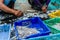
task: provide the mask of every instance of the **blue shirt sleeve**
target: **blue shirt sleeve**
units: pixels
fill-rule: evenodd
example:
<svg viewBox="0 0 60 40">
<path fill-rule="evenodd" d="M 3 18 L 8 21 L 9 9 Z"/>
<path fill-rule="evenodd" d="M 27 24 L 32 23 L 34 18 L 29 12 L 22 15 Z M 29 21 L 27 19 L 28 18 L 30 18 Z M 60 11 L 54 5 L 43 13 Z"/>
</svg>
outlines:
<svg viewBox="0 0 60 40">
<path fill-rule="evenodd" d="M 7 5 L 9 4 L 11 0 L 4 0 L 4 4 Z"/>
<path fill-rule="evenodd" d="M 17 0 L 4 0 L 4 4 L 7 5 L 11 2 L 10 1 L 16 2 L 15 1 Z"/>
<path fill-rule="evenodd" d="M 12 0 L 14 2 L 17 0 Z"/>
</svg>

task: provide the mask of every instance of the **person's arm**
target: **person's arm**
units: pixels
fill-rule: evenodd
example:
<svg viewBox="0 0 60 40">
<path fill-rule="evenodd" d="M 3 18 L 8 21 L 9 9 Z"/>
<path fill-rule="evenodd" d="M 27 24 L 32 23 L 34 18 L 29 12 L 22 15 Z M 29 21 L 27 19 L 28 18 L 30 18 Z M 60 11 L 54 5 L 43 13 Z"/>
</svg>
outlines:
<svg viewBox="0 0 60 40">
<path fill-rule="evenodd" d="M 46 3 L 47 7 L 49 5 L 50 1 L 51 0 L 47 0 Z"/>
<path fill-rule="evenodd" d="M 15 10 L 11 9 L 5 5 L 4 6 L 4 2 L 3 4 L 4 0 L 0 0 L 0 9 L 8 13 L 15 13 Z"/>
<path fill-rule="evenodd" d="M 39 0 L 34 0 L 35 4 L 40 6 L 41 9 L 42 5 Z"/>
<path fill-rule="evenodd" d="M 0 9 L 4 11 L 5 12 L 14 14 L 16 16 L 22 16 L 22 12 L 18 10 L 15 10 L 10 8 L 5 5 L 4 6 L 4 2 L 3 4 L 4 0 L 0 0 Z"/>
<path fill-rule="evenodd" d="M 42 7 L 46 7 L 47 8 L 50 2 L 50 0 L 46 0 L 46 1 Z"/>
</svg>

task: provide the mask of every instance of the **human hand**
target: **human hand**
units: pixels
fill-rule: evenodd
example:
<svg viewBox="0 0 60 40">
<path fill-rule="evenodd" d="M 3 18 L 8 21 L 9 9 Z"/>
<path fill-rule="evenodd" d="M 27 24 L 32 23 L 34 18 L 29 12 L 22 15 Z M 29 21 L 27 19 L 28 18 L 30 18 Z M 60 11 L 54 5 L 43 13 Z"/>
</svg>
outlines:
<svg viewBox="0 0 60 40">
<path fill-rule="evenodd" d="M 18 16 L 23 16 L 23 12 L 22 11 L 16 10 L 14 13 L 14 15 L 20 17 Z"/>
<path fill-rule="evenodd" d="M 45 6 L 44 7 L 43 5 L 42 10 L 44 13 L 47 11 L 47 7 Z"/>
</svg>

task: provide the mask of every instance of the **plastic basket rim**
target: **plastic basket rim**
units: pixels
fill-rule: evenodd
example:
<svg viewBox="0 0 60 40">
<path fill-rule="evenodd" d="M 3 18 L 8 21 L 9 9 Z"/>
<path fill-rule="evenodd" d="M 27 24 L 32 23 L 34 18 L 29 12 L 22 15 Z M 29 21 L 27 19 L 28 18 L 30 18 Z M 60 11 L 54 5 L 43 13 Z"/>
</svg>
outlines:
<svg viewBox="0 0 60 40">
<path fill-rule="evenodd" d="M 53 34 L 45 36 L 36 37 L 27 39 L 19 39 L 22 40 L 26 40 L 33 39 L 42 38 L 54 36 L 60 35 L 60 33 L 56 33 L 58 34 Z"/>
<path fill-rule="evenodd" d="M 53 36 L 60 35 L 60 33 L 56 33 L 58 34 L 53 34 L 45 36 L 38 37 L 34 37 L 37 38 L 44 38 L 50 36 L 48 37 Z M 33 38 L 29 38 L 29 39 L 33 39 Z"/>
<path fill-rule="evenodd" d="M 55 17 L 57 18 L 48 19 L 50 20 L 46 20 L 43 22 L 53 20 L 58 18 L 59 20 L 60 18 L 60 17 Z M 59 30 L 52 27 L 48 24 L 46 22 L 46 25 L 58 31 L 59 31 Z"/>
</svg>

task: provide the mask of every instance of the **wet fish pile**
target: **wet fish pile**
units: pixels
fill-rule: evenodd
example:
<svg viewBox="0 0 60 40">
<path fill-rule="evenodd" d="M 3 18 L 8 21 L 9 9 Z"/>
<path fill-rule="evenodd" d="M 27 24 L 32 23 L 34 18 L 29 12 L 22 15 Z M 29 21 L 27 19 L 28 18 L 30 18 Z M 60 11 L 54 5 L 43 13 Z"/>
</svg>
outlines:
<svg viewBox="0 0 60 40">
<path fill-rule="evenodd" d="M 18 30 L 19 36 L 20 38 L 24 38 L 30 36 L 30 35 L 39 33 L 39 31 L 38 31 L 34 28 L 30 28 L 18 26 L 17 28 Z"/>
</svg>

